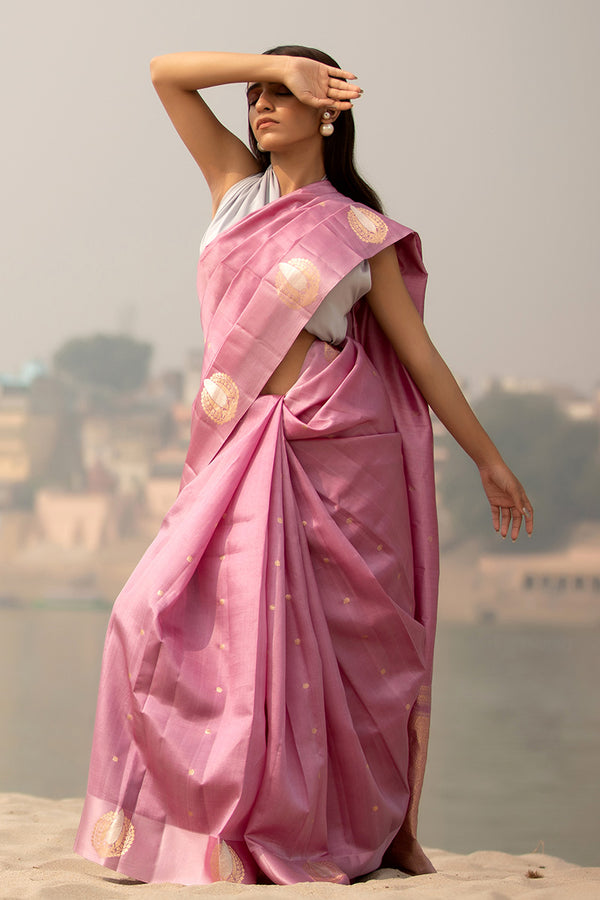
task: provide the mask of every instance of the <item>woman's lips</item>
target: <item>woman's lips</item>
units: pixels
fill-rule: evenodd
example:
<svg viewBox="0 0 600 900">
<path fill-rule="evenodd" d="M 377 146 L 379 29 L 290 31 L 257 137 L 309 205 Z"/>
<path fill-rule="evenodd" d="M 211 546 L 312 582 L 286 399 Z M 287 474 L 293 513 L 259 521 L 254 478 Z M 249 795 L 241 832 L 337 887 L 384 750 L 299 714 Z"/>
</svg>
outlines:
<svg viewBox="0 0 600 900">
<path fill-rule="evenodd" d="M 262 120 L 257 126 L 257 130 L 259 130 L 269 125 L 276 124 L 275 120 L 267 119 L 266 120 Z"/>
</svg>

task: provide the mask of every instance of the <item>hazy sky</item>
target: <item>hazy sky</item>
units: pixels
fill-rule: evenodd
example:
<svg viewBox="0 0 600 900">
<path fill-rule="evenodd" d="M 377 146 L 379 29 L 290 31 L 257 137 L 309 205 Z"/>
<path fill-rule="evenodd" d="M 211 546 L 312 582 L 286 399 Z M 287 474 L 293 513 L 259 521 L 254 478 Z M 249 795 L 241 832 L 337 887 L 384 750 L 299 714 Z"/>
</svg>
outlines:
<svg viewBox="0 0 600 900">
<path fill-rule="evenodd" d="M 456 374 L 477 383 L 486 376 L 506 374 L 571 383 L 587 391 L 600 379 L 598 276 L 600 229 L 598 185 L 598 112 L 600 4 L 595 0 L 382 0 L 325 5 L 315 0 L 295 4 L 174 0 L 40 0 L 9 4 L 4 0 L 0 41 L 3 135 L 0 143 L 2 230 L 0 371 L 15 370 L 30 357 L 48 358 L 66 337 L 125 328 L 156 345 L 156 367 L 180 366 L 189 348 L 202 343 L 195 287 L 196 249 L 209 217 L 208 194 L 199 171 L 176 136 L 152 88 L 147 69 L 151 56 L 175 50 L 216 49 L 257 52 L 279 43 L 303 43 L 324 48 L 357 74 L 366 94 L 356 105 L 359 164 L 384 199 L 387 213 L 420 231 L 430 276 L 426 320 L 432 336 Z M 246 132 L 243 89 L 235 86 L 207 91 L 209 101 L 230 127 L 242 135 Z"/>
</svg>

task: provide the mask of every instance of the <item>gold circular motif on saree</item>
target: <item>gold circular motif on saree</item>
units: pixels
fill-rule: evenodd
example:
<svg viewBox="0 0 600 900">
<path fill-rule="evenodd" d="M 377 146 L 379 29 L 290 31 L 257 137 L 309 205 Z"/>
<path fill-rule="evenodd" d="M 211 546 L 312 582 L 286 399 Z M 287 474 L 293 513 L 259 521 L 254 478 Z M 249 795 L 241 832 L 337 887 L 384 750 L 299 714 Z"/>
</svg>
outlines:
<svg viewBox="0 0 600 900">
<path fill-rule="evenodd" d="M 279 264 L 275 280 L 275 284 L 279 298 L 290 308 L 305 307 L 313 303 L 317 296 L 320 282 L 320 274 L 316 265 L 309 260 L 302 258 L 293 258 Z"/>
<path fill-rule="evenodd" d="M 218 425 L 229 421 L 235 417 L 239 398 L 239 391 L 237 386 L 230 376 L 222 372 L 216 372 L 204 381 L 203 389 L 201 395 L 201 404 L 207 416 Z"/>
<path fill-rule="evenodd" d="M 365 243 L 382 243 L 386 238 L 388 231 L 388 227 L 382 219 L 373 211 L 366 208 L 351 206 L 347 214 L 348 221 L 350 226 L 357 236 Z"/>
<path fill-rule="evenodd" d="M 215 882 L 220 881 L 238 883 L 242 883 L 244 878 L 245 872 L 243 864 L 237 853 L 224 841 L 218 841 L 212 853 L 210 862 L 211 876 Z"/>
<path fill-rule="evenodd" d="M 91 842 L 99 857 L 104 858 L 119 857 L 125 854 L 133 843 L 135 835 L 135 829 L 129 818 L 125 816 L 123 810 L 119 809 L 105 814 L 97 820 L 92 833 Z"/>
<path fill-rule="evenodd" d="M 341 882 L 344 878 L 344 874 L 340 869 L 333 861 L 326 859 L 309 861 L 304 864 L 303 868 L 314 881 L 321 882 Z"/>
</svg>

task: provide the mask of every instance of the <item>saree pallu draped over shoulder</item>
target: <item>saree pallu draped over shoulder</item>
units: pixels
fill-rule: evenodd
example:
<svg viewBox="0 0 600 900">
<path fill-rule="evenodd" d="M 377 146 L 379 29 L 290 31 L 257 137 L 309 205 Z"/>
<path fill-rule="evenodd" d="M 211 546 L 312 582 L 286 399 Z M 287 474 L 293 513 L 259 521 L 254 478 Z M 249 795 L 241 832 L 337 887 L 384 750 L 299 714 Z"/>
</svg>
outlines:
<svg viewBox="0 0 600 900">
<path fill-rule="evenodd" d="M 206 344 L 201 388 L 193 410 L 191 440 L 179 493 L 158 534 L 115 603 L 105 646 L 88 791 L 75 849 L 81 854 L 136 879 L 194 884 L 223 880 L 251 883 L 264 876 L 277 883 L 348 880 L 377 868 L 388 845 L 404 822 L 414 829 L 426 755 L 437 584 L 437 543 L 430 423 L 427 407 L 362 300 L 351 312 L 347 339 L 340 348 L 314 340 L 297 381 L 283 397 L 259 392 L 329 290 L 360 262 L 393 242 L 410 295 L 421 313 L 426 277 L 416 233 L 338 194 L 328 182 L 318 182 L 276 200 L 222 233 L 201 255 L 198 279 Z"/>
</svg>

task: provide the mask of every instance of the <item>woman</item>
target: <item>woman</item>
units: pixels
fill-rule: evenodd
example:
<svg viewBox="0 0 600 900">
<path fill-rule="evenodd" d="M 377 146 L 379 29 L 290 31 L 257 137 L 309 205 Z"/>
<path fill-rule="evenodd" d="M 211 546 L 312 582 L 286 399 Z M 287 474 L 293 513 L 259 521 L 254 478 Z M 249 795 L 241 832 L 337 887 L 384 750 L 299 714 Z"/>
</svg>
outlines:
<svg viewBox="0 0 600 900">
<path fill-rule="evenodd" d="M 197 278 L 206 343 L 201 389 L 193 409 L 192 434 L 179 497 L 116 603 L 107 635 L 87 798 L 76 846 L 79 853 L 143 881 L 345 881 L 387 864 L 415 874 L 435 871 L 416 840 L 416 818 L 426 753 L 437 579 L 437 550 L 428 403 L 479 468 L 496 530 L 516 540 L 523 516 L 531 534 L 533 512 L 524 491 L 476 419 L 423 327 L 421 318 L 425 278 L 417 235 L 382 215 L 378 198 L 354 171 L 351 104 L 362 92 L 329 56 L 307 48 L 283 47 L 262 55 L 184 52 L 152 60 L 152 81 L 173 123 L 200 167 L 211 190 L 214 218 L 204 239 Z M 247 82 L 251 150 L 223 127 L 196 91 L 230 82 Z"/>
</svg>

